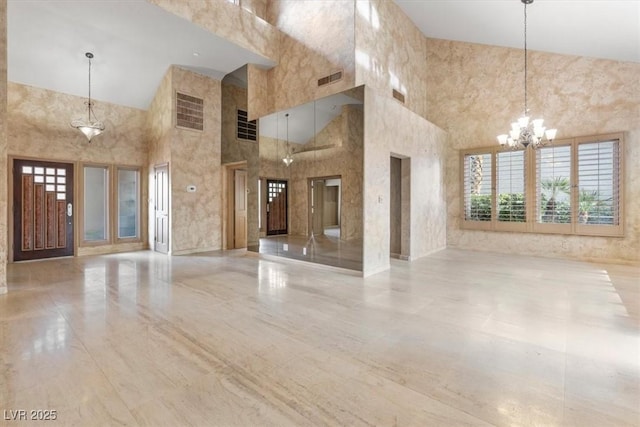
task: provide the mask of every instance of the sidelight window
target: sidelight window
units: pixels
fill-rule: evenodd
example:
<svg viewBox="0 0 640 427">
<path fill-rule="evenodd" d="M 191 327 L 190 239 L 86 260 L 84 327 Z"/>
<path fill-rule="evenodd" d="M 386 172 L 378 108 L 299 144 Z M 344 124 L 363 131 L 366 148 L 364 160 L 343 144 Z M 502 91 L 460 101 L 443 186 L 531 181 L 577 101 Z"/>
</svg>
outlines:
<svg viewBox="0 0 640 427">
<path fill-rule="evenodd" d="M 104 244 L 123 239 L 137 239 L 141 238 L 140 227 L 140 170 L 137 168 L 102 165 L 83 165 L 83 195 L 81 220 L 83 241 L 89 244 Z M 61 184 L 60 179 L 57 184 Z"/>
<path fill-rule="evenodd" d="M 109 185 L 109 171 L 107 166 L 84 166 L 84 207 L 83 211 L 84 225 L 84 240 L 92 242 L 108 240 L 108 235 Z"/>
<path fill-rule="evenodd" d="M 118 228 L 118 238 L 137 238 L 139 225 L 139 171 L 128 169 L 118 169 L 117 185 L 118 195 L 118 212 L 117 216 Z"/>
</svg>

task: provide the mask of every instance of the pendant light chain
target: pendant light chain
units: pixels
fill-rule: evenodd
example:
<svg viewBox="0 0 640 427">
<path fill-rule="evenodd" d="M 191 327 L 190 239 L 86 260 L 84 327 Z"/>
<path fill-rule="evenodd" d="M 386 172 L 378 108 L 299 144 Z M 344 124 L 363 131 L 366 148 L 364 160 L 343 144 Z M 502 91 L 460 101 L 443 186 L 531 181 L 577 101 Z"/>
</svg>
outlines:
<svg viewBox="0 0 640 427">
<path fill-rule="evenodd" d="M 91 121 L 91 59 L 88 55 L 87 57 L 89 58 L 89 109 L 88 107 L 89 113 L 88 111 L 89 117 L 89 121 Z"/>
<path fill-rule="evenodd" d="M 93 102 L 91 96 L 91 59 L 95 56 L 90 52 L 86 52 L 85 56 L 88 60 L 88 91 L 87 112 L 87 119 L 86 121 L 79 119 L 72 120 L 70 124 L 73 128 L 80 130 L 86 137 L 90 143 L 93 137 L 101 134 L 106 129 L 103 123 L 97 120 L 96 116 L 92 109 Z"/>
<path fill-rule="evenodd" d="M 289 138 L 289 113 L 285 113 L 286 123 L 286 156 L 282 159 L 286 166 L 289 167 L 293 161 L 292 152 L 290 147 Z"/>
</svg>

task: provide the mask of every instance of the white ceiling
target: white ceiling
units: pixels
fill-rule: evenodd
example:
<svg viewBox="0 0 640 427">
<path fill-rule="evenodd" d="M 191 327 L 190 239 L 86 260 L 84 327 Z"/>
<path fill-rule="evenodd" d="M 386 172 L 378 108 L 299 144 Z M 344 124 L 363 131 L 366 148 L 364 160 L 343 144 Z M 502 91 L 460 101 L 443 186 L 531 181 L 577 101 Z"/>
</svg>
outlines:
<svg viewBox="0 0 640 427">
<path fill-rule="evenodd" d="M 271 66 L 275 64 L 262 57 L 229 42 L 144 0 L 8 0 L 8 79 L 11 81 L 84 97 L 88 89 L 88 63 L 84 53 L 89 51 L 96 55 L 92 61 L 92 95 L 95 99 L 143 109 L 147 109 L 165 72 L 173 64 L 220 79 L 226 74 L 248 63 Z"/>
<path fill-rule="evenodd" d="M 254 63 L 269 67 L 275 65 L 270 61 L 221 38 L 144 0 L 8 0 L 8 76 L 11 81 L 85 97 L 87 93 L 87 61 L 84 54 L 89 50 L 96 55 L 92 63 L 92 94 L 95 99 L 144 109 L 148 108 L 160 81 L 169 66 L 175 64 L 219 79 L 247 63 Z M 530 49 L 627 61 L 640 62 L 640 0 L 536 0 L 528 9 L 528 41 Z M 519 0 L 395 0 L 421 29 L 426 36 L 431 37 L 522 48 L 523 6 Z"/>
<path fill-rule="evenodd" d="M 530 49 L 548 52 L 610 59 L 622 61 L 640 62 L 640 0 L 536 0 L 527 7 L 527 44 Z M 398 4 L 427 37 L 517 48 L 523 48 L 524 6 L 520 0 L 394 0 Z"/>
</svg>

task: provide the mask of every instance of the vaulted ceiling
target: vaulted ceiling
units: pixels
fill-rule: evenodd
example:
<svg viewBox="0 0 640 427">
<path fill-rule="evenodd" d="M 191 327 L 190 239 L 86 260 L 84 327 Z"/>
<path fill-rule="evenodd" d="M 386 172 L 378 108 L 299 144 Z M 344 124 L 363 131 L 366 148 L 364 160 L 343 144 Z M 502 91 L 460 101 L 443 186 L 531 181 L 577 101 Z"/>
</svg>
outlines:
<svg viewBox="0 0 640 427">
<path fill-rule="evenodd" d="M 8 0 L 8 76 L 11 81 L 84 97 L 87 93 L 87 61 L 84 55 L 88 50 L 95 54 L 92 69 L 92 94 L 96 99 L 144 109 L 148 107 L 162 77 L 172 63 L 218 78 L 250 62 L 271 67 L 270 61 L 214 35 L 143 0 Z M 529 48 L 536 50 L 640 62 L 640 0 L 536 0 L 529 8 Z M 395 0 L 426 36 L 518 48 L 522 48 L 523 6 L 519 0 Z"/>
<path fill-rule="evenodd" d="M 640 0 L 536 0 L 527 7 L 527 40 L 529 49 L 555 53 L 602 58 L 623 61 L 640 62 Z M 519 0 L 394 0 L 398 4 L 427 37 L 517 48 L 523 48 L 524 18 L 524 4 Z"/>
<path fill-rule="evenodd" d="M 91 51 L 95 56 L 92 62 L 92 96 L 97 99 L 136 108 L 147 109 L 164 74 L 171 64 L 175 64 L 219 79 L 247 63 L 253 63 L 271 67 L 274 63 L 215 35 L 144 0 L 8 0 L 8 79 L 11 81 L 84 97 L 88 94 L 88 64 L 85 52 Z"/>
</svg>

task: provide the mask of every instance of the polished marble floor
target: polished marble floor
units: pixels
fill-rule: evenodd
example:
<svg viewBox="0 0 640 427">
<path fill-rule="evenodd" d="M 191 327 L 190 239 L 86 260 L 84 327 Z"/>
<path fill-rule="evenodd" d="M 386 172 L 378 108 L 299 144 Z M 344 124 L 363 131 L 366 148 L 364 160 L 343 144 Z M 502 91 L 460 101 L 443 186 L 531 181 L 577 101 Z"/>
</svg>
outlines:
<svg viewBox="0 0 640 427">
<path fill-rule="evenodd" d="M 411 263 L 393 260 L 391 270 L 365 279 L 291 261 L 268 261 L 250 253 L 210 254 L 170 258 L 150 252 L 76 258 L 9 265 L 9 293 L 0 297 L 0 407 L 3 425 L 22 426 L 30 423 L 7 420 L 16 410 L 56 410 L 56 423 L 33 421 L 32 425 L 261 426 L 347 425 L 428 426 L 471 425 L 524 426 L 639 426 L 640 418 L 640 268 L 474 252 L 448 249 Z"/>
</svg>

